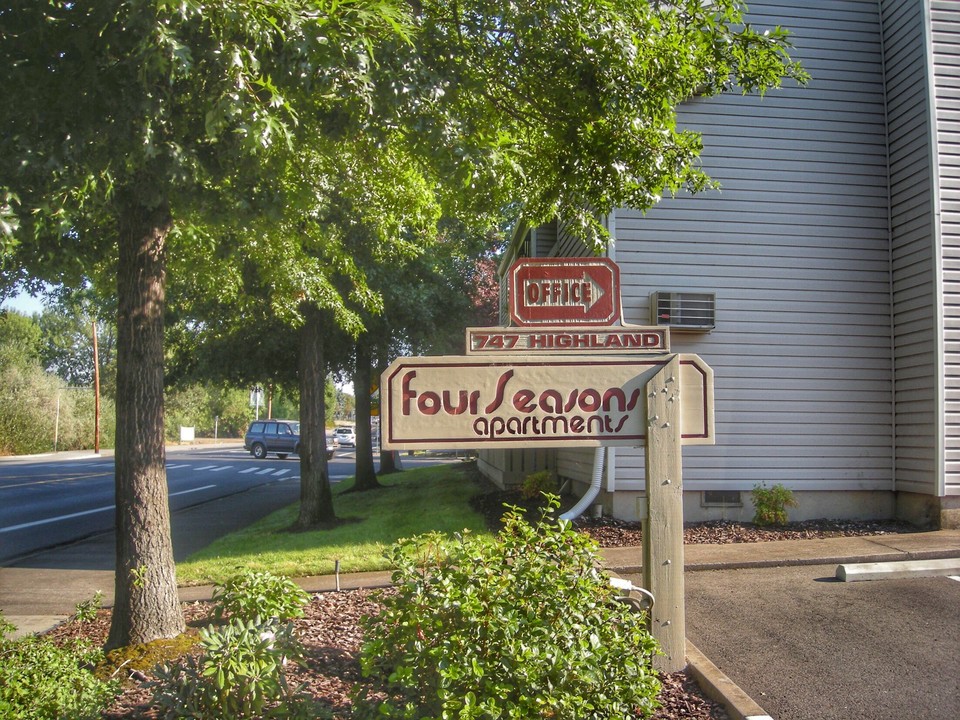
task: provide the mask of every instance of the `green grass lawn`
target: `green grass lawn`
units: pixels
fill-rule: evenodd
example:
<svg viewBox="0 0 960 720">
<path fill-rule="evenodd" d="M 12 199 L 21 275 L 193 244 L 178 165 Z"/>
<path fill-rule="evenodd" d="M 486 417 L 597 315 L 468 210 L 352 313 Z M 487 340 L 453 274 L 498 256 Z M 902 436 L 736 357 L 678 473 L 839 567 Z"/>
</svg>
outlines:
<svg viewBox="0 0 960 720">
<path fill-rule="evenodd" d="M 341 573 L 390 569 L 383 553 L 398 539 L 432 531 L 452 533 L 466 529 L 479 534 L 488 533 L 483 516 L 470 508 L 469 499 L 479 491 L 472 474 L 472 465 L 447 464 L 426 468 L 413 469 L 380 478 L 383 489 L 359 493 L 348 492 L 354 483 L 348 481 L 334 487 L 334 508 L 340 522 L 335 528 L 305 532 L 289 532 L 297 517 L 298 503 L 280 510 L 249 527 L 221 538 L 176 566 L 178 582 L 183 585 L 221 583 L 242 569 L 266 570 L 279 575 L 294 577 L 333 573 L 335 560 L 339 560 Z"/>
</svg>

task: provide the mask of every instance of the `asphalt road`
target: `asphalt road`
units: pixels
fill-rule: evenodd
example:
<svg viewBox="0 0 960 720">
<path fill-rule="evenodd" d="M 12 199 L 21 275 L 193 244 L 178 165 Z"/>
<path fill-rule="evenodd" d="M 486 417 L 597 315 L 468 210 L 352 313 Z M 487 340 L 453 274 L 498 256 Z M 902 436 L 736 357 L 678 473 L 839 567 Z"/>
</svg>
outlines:
<svg viewBox="0 0 960 720">
<path fill-rule="evenodd" d="M 6 565 L 41 551 L 112 531 L 114 519 L 114 462 L 111 456 L 70 457 L 5 458 L 0 463 L 0 564 Z M 166 468 L 173 525 L 179 511 L 220 498 L 259 488 L 273 488 L 260 495 L 270 507 L 259 507 L 263 514 L 295 501 L 299 496 L 299 460 L 295 455 L 281 460 L 272 455 L 264 460 L 255 460 L 238 445 L 226 445 L 214 448 L 178 449 L 168 452 Z M 329 464 L 331 481 L 335 484 L 354 474 L 355 454 L 353 448 L 341 448 Z M 421 461 L 403 458 L 410 465 Z"/>
<path fill-rule="evenodd" d="M 685 575 L 687 637 L 776 720 L 941 720 L 960 717 L 960 580 L 942 577 L 845 583 L 834 580 L 836 565 L 690 572 Z"/>
</svg>

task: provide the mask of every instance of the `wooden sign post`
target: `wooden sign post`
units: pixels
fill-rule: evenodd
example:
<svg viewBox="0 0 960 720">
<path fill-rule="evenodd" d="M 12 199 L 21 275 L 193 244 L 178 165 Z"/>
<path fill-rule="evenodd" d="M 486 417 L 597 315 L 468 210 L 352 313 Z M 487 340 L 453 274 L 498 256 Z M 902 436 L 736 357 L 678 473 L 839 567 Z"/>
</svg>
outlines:
<svg viewBox="0 0 960 720">
<path fill-rule="evenodd" d="M 681 444 L 682 430 L 680 366 L 678 357 L 674 356 L 647 384 L 646 484 L 648 517 L 644 519 L 642 539 L 644 587 L 653 594 L 655 601 L 651 613 L 651 632 L 660 644 L 663 655 L 655 657 L 655 666 L 663 672 L 675 672 L 685 667 L 685 615 Z"/>
</svg>

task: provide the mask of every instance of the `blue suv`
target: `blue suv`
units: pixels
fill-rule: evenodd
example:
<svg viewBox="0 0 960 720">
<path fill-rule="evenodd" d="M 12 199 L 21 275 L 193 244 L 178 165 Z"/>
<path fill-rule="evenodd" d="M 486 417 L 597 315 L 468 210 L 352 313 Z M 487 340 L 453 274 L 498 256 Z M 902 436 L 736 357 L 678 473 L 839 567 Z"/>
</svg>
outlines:
<svg viewBox="0 0 960 720">
<path fill-rule="evenodd" d="M 291 453 L 298 454 L 300 449 L 300 425 L 299 421 L 279 420 L 265 420 L 252 422 L 244 437 L 244 446 L 256 459 L 263 459 L 271 452 L 275 453 L 280 459 L 284 459 Z"/>
<path fill-rule="evenodd" d="M 291 420 L 272 420 L 253 421 L 244 436 L 244 448 L 250 452 L 256 459 L 263 459 L 271 452 L 276 454 L 278 458 L 284 459 L 290 454 L 300 454 L 300 422 Z M 336 446 L 336 442 L 328 433 L 326 441 L 326 450 L 328 460 L 333 457 Z"/>
</svg>

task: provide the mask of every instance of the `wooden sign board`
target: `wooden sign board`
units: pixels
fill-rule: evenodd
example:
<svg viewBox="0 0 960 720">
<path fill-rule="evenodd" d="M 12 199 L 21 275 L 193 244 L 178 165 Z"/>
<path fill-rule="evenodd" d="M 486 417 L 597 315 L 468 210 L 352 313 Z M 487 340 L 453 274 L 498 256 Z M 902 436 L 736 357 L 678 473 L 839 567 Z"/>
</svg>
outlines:
<svg viewBox="0 0 960 720">
<path fill-rule="evenodd" d="M 400 358 L 381 375 L 383 448 L 388 450 L 457 448 L 462 449 L 557 447 L 643 446 L 647 438 L 646 383 L 675 356 L 653 355 L 620 358 L 602 356 L 555 356 L 532 359 L 528 356 Z M 710 444 L 714 443 L 713 372 L 697 355 L 680 355 L 680 398 L 683 444 Z"/>
<path fill-rule="evenodd" d="M 549 326 L 545 327 L 500 327 L 466 328 L 466 355 L 488 355 L 526 353 L 551 354 L 639 354 L 668 352 L 670 347 L 669 329 L 662 327 L 620 326 L 594 328 Z"/>
<path fill-rule="evenodd" d="M 518 326 L 533 325 L 582 325 L 605 326 L 621 321 L 621 308 L 618 266 L 608 258 L 524 258 L 514 263 L 509 272 L 509 305 L 512 322 Z"/>
</svg>

